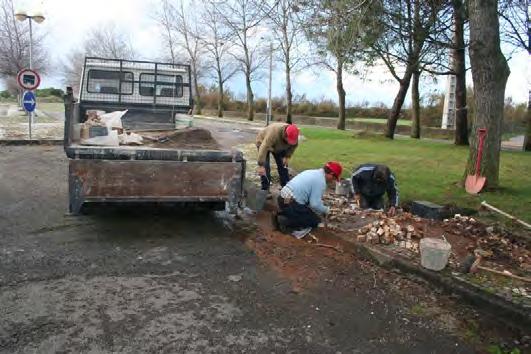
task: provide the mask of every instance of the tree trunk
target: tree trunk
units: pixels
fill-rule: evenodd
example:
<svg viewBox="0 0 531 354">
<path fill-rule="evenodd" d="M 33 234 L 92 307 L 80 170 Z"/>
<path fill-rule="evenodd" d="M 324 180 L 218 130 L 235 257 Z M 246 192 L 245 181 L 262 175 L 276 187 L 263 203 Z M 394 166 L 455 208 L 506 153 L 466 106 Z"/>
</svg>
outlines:
<svg viewBox="0 0 531 354">
<path fill-rule="evenodd" d="M 195 114 L 201 115 L 201 100 L 198 83 L 198 76 L 196 67 L 194 64 L 193 75 L 193 83 L 195 92 L 194 103 L 194 108 Z"/>
<path fill-rule="evenodd" d="M 420 71 L 416 70 L 413 74 L 412 89 L 412 116 L 411 137 L 413 138 L 420 139 L 421 130 L 420 113 L 420 100 L 419 87 Z"/>
<path fill-rule="evenodd" d="M 453 71 L 455 72 L 456 82 L 455 100 L 456 104 L 455 131 L 455 137 L 454 141 L 455 145 L 468 145 L 468 132 L 467 109 L 466 84 L 465 52 L 464 33 L 465 14 L 464 9 L 463 0 L 452 0 L 454 23 L 454 41 L 452 50 L 453 64 Z"/>
<path fill-rule="evenodd" d="M 510 70 L 500 48 L 499 22 L 497 8 L 498 0 L 469 0 L 470 28 L 470 57 L 474 90 L 475 116 L 471 138 L 470 151 L 465 175 L 474 173 L 474 168 L 477 156 L 477 130 L 482 127 L 487 129 L 481 169 L 481 175 L 486 177 L 489 188 L 497 187 L 499 183 L 499 165 L 505 89 Z"/>
<path fill-rule="evenodd" d="M 254 96 L 252 91 L 250 73 L 246 71 L 246 79 L 247 99 L 247 118 L 250 122 L 254 120 Z"/>
<path fill-rule="evenodd" d="M 341 130 L 345 130 L 345 123 L 346 119 L 345 108 L 345 98 L 346 94 L 343 85 L 342 75 L 343 73 L 343 64 L 341 60 L 338 60 L 337 69 L 337 80 L 336 84 L 338 96 L 339 110 L 339 114 L 337 128 Z"/>
<path fill-rule="evenodd" d="M 531 91 L 528 91 L 528 96 L 527 117 L 527 129 L 526 134 L 524 138 L 524 146 L 523 144 L 524 151 L 531 151 Z"/>
<path fill-rule="evenodd" d="M 286 114 L 286 122 L 290 124 L 292 123 L 292 93 L 291 86 L 290 71 L 289 60 L 290 59 L 286 60 L 285 70 L 286 78 L 286 99 L 287 103 Z"/>
<path fill-rule="evenodd" d="M 403 77 L 400 82 L 400 86 L 399 91 L 396 96 L 391 110 L 388 117 L 385 135 L 388 138 L 393 139 L 398 119 L 409 87 L 413 70 L 412 68 L 408 67 Z"/>
<path fill-rule="evenodd" d="M 220 82 L 218 90 L 218 109 L 217 116 L 221 118 L 222 116 L 223 118 L 223 111 L 224 97 L 223 84 L 220 80 Z"/>
<path fill-rule="evenodd" d="M 217 66 L 216 69 L 218 76 L 218 117 L 223 117 L 223 77 L 222 75 L 220 63 L 218 57 L 216 57 L 216 62 Z"/>
</svg>

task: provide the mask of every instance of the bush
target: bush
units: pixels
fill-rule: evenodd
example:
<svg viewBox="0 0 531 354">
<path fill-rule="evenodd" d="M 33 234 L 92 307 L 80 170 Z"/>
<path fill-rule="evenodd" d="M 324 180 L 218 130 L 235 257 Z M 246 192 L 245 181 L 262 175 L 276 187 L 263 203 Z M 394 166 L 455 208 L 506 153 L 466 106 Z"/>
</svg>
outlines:
<svg viewBox="0 0 531 354">
<path fill-rule="evenodd" d="M 62 98 L 64 94 L 64 92 L 62 89 L 52 88 L 46 88 L 42 89 L 37 89 L 36 92 L 37 97 L 57 97 Z"/>
<path fill-rule="evenodd" d="M 0 98 L 5 99 L 13 98 L 12 97 L 8 90 L 2 90 L 4 91 L 0 91 Z"/>
</svg>

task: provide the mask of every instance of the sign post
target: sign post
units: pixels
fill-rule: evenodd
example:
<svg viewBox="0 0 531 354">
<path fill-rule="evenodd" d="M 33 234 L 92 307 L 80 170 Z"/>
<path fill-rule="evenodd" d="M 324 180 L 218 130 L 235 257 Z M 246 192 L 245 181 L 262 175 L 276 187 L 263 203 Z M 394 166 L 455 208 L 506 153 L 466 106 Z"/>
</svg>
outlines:
<svg viewBox="0 0 531 354">
<path fill-rule="evenodd" d="M 30 141 L 32 138 L 31 129 L 32 131 L 33 116 L 36 106 L 36 99 L 35 94 L 31 91 L 36 89 L 40 84 L 41 79 L 37 72 L 31 69 L 23 69 L 19 71 L 17 77 L 17 81 L 20 87 L 25 90 L 22 101 L 24 109 L 28 112 L 29 118 L 29 137 Z"/>
</svg>

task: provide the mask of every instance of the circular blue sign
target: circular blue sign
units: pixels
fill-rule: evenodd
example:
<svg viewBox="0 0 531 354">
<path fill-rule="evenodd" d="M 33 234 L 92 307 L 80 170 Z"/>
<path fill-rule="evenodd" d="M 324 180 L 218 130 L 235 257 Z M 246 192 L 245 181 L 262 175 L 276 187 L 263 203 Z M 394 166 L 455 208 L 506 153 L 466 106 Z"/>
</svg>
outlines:
<svg viewBox="0 0 531 354">
<path fill-rule="evenodd" d="M 23 95 L 23 105 L 24 109 L 28 112 L 32 112 L 35 110 L 36 106 L 36 99 L 35 94 L 31 91 L 25 91 Z"/>
</svg>

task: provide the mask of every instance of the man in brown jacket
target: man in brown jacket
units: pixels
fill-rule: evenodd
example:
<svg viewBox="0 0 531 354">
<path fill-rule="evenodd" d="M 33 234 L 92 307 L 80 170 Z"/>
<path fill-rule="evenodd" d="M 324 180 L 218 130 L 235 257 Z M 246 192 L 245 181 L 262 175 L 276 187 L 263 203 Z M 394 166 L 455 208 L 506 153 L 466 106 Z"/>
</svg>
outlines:
<svg viewBox="0 0 531 354">
<path fill-rule="evenodd" d="M 288 165 L 289 160 L 297 147 L 298 142 L 299 130 L 295 124 L 279 123 L 272 123 L 261 131 L 257 136 L 256 141 L 256 145 L 258 149 L 258 156 L 257 161 L 258 167 L 257 171 L 261 178 L 261 185 L 262 190 L 269 190 L 271 178 L 270 157 L 270 152 L 276 161 L 281 187 L 285 186 L 289 180 Z"/>
</svg>

